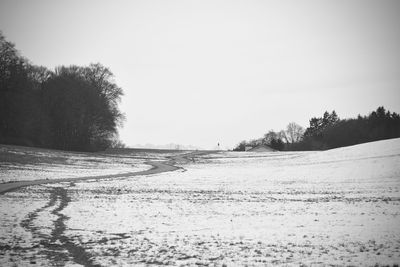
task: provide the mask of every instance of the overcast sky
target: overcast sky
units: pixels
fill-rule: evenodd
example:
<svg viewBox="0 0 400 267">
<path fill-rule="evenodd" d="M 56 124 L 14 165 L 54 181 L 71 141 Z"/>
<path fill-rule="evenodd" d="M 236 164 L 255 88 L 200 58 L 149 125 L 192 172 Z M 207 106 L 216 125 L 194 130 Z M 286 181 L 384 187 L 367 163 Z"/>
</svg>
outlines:
<svg viewBox="0 0 400 267">
<path fill-rule="evenodd" d="M 353 117 L 360 113 L 364 115 L 382 105 L 394 112 L 400 112 L 400 1 L 354 1 L 348 0 L 326 1 L 262 1 L 176 0 L 110 1 L 0 0 L 0 29 L 9 41 L 14 42 L 18 50 L 35 64 L 53 68 L 60 65 L 86 65 L 98 61 L 112 70 L 118 85 L 126 92 L 120 107 L 126 116 L 125 126 L 120 131 L 120 138 L 129 145 L 149 143 L 158 144 L 174 143 L 189 144 L 204 148 L 214 148 L 219 141 L 223 148 L 232 147 L 242 140 L 260 137 L 270 129 L 280 130 L 293 121 L 307 128 L 309 119 L 314 116 L 321 116 L 324 111 L 335 109 L 341 118 Z"/>
</svg>

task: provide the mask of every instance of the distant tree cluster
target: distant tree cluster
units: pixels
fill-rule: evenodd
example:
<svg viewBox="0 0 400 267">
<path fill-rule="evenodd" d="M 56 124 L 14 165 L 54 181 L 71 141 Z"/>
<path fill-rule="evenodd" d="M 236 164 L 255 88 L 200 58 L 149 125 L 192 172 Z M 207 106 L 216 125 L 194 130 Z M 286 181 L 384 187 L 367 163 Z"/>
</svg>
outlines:
<svg viewBox="0 0 400 267">
<path fill-rule="evenodd" d="M 380 107 L 375 111 L 371 112 L 368 116 L 362 116 L 360 115 L 356 118 L 346 119 L 340 120 L 337 116 L 335 112 L 329 113 L 325 112 L 323 118 L 312 118 L 310 121 L 310 125 L 306 130 L 302 141 L 298 143 L 296 149 L 305 150 L 313 150 L 328 149 L 352 145 L 368 142 L 380 140 L 400 137 L 400 115 L 394 112 L 386 111 L 384 107 Z"/>
<path fill-rule="evenodd" d="M 386 111 L 384 107 L 380 107 L 375 111 L 371 112 L 368 116 L 363 116 L 359 115 L 357 118 L 345 119 L 341 120 L 334 110 L 330 113 L 326 111 L 322 117 L 312 117 L 309 122 L 309 127 L 305 130 L 299 125 L 295 123 L 290 123 L 285 130 L 277 132 L 271 130 L 262 138 L 249 141 L 243 141 L 233 150 L 238 151 L 244 151 L 247 146 L 253 147 L 262 144 L 266 144 L 277 150 L 322 150 L 352 145 L 368 142 L 380 140 L 400 137 L 400 115 L 394 112 Z"/>
<path fill-rule="evenodd" d="M 67 150 L 86 151 L 102 150 L 114 144 L 121 145 L 117 139 L 117 128 L 123 120 L 123 116 L 117 107 L 123 93 L 121 88 L 117 86 L 113 80 L 113 75 L 110 70 L 100 64 L 93 64 L 84 67 L 76 66 L 61 66 L 52 71 L 40 66 L 33 65 L 19 54 L 14 45 L 6 40 L 0 31 L 0 143 L 43 147 Z"/>
<path fill-rule="evenodd" d="M 245 151 L 246 147 L 254 147 L 262 144 L 267 145 L 276 150 L 285 150 L 290 146 L 296 143 L 301 141 L 304 132 L 304 128 L 294 122 L 292 122 L 287 125 L 286 130 L 282 130 L 278 132 L 273 131 L 275 130 L 270 130 L 261 138 L 248 141 L 243 141 L 236 146 L 233 150 L 236 151 Z"/>
</svg>

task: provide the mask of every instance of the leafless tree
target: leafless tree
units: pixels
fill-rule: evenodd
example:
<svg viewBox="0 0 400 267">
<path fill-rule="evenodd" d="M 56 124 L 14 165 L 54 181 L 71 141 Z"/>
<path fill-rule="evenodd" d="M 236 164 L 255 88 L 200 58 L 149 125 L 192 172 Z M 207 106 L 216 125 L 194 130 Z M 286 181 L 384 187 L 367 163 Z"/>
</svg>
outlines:
<svg viewBox="0 0 400 267">
<path fill-rule="evenodd" d="M 294 122 L 292 122 L 288 124 L 285 134 L 285 138 L 287 143 L 296 143 L 300 141 L 304 133 L 304 128 L 296 123 Z"/>
<path fill-rule="evenodd" d="M 278 139 L 279 139 L 284 142 L 289 143 L 289 141 L 285 130 L 280 130 L 282 131 L 279 131 L 277 135 Z"/>
</svg>

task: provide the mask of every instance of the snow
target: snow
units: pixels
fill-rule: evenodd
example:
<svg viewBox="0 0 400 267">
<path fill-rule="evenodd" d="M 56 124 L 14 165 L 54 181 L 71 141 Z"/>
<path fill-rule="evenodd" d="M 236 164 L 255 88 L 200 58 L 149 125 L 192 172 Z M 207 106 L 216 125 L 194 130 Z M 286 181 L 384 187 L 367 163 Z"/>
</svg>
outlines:
<svg viewBox="0 0 400 267">
<path fill-rule="evenodd" d="M 46 204 L 48 195 L 44 190 L 37 191 L 35 190 L 31 191 L 20 190 L 22 191 L 9 193 L 1 196 L 0 207 L 0 266 L 26 266 L 33 262 L 39 263 L 39 266 L 49 266 L 50 262 L 39 252 L 43 249 L 40 243 L 42 238 L 25 229 L 23 221 L 27 219 L 27 215 L 37 209 L 39 209 Z M 29 225 L 33 227 L 38 227 L 38 232 L 48 233 L 51 228 L 48 226 L 50 222 L 45 220 L 50 218 L 47 216 L 40 216 L 40 224 Z M 13 248 L 8 250 L 8 247 Z"/>
<path fill-rule="evenodd" d="M 114 265 L 126 265 L 145 266 L 150 264 L 165 265 L 211 265 L 215 266 L 272 265 L 369 265 L 392 265 L 400 262 L 400 180 L 400 138 L 320 152 L 220 152 L 196 157 L 189 163 L 181 163 L 185 170 L 150 175 L 98 181 L 83 181 L 72 185 L 68 183 L 45 186 L 35 186 L 0 196 L 0 217 L 1 245 L 29 240 L 23 229 L 10 234 L 10 229 L 32 210 L 47 202 L 48 194 L 54 188 L 66 188 L 70 200 L 61 213 L 67 216 L 65 234 L 74 243 L 84 248 L 91 256 L 95 263 L 105 266 Z M 44 209 L 32 223 L 45 227 L 56 220 Z M 34 208 L 27 208 L 22 204 L 33 199 Z M 24 259 L 24 255 L 17 252 L 12 259 Z M 6 260 L 0 263 L 6 266 L 12 264 Z M 42 229 L 43 235 L 49 235 L 49 231 Z"/>
<path fill-rule="evenodd" d="M 67 152 L 14 146 L 0 145 L 0 183 L 19 181 L 37 180 L 46 179 L 56 179 L 97 176 L 102 175 L 112 175 L 146 170 L 151 167 L 144 162 L 148 160 L 158 160 L 165 159 L 165 157 L 173 155 L 173 153 L 164 154 L 144 152 L 120 153 L 89 153 Z"/>
</svg>

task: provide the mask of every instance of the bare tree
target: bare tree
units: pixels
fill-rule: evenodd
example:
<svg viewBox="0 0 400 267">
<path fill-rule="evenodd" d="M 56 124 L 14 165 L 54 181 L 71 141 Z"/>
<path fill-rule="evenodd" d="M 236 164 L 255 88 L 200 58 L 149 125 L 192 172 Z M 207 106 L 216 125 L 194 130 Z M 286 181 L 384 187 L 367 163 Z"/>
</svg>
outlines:
<svg viewBox="0 0 400 267">
<path fill-rule="evenodd" d="M 289 141 L 285 130 L 282 130 L 278 132 L 278 139 L 279 139 L 287 143 L 289 143 Z"/>
<path fill-rule="evenodd" d="M 296 143 L 300 141 L 304 133 L 304 128 L 296 123 L 294 122 L 292 122 L 288 124 L 286 132 L 286 136 L 285 136 L 287 144 L 288 143 Z"/>
</svg>

